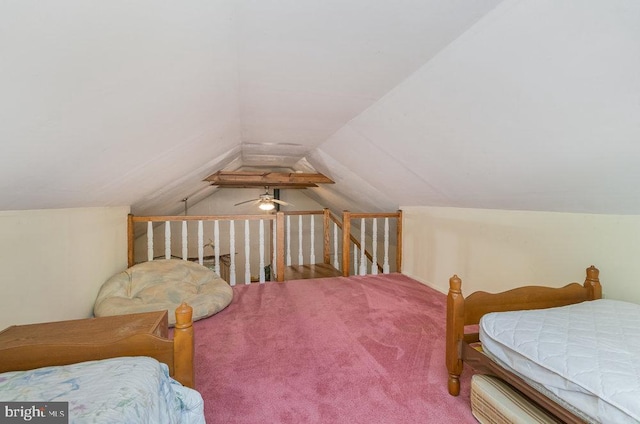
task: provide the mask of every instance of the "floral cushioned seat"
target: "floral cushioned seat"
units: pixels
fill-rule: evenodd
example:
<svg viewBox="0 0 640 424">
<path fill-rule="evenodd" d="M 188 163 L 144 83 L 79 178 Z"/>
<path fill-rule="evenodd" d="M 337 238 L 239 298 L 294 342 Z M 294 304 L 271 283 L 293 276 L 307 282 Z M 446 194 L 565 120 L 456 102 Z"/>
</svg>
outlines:
<svg viewBox="0 0 640 424">
<path fill-rule="evenodd" d="M 225 308 L 233 298 L 232 288 L 213 271 L 196 263 L 177 259 L 164 259 L 137 264 L 113 276 L 102 285 L 94 305 L 94 313 L 95 317 L 135 313 L 169 310 L 169 326 L 175 325 L 175 316 L 172 312 L 184 301 L 193 307 L 193 319 L 196 320 L 208 317 Z"/>
</svg>

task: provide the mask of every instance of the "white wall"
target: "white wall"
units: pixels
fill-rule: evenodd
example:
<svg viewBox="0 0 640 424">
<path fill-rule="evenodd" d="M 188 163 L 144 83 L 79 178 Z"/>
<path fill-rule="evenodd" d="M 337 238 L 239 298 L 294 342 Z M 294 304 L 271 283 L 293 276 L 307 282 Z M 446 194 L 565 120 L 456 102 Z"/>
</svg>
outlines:
<svg viewBox="0 0 640 424">
<path fill-rule="evenodd" d="M 640 212 L 640 196 L 633 195 L 640 171 L 636 160 L 640 155 L 640 101 L 640 56 L 637 52 L 640 44 L 640 2 L 633 0 L 593 0 L 571 1 L 539 0 L 505 0 L 473 26 L 378 101 L 337 131 L 317 148 L 310 160 L 313 166 L 332 177 L 332 169 L 346 170 L 366 180 L 366 191 L 378 190 L 386 202 L 399 205 L 421 205 L 523 210 L 636 214 Z M 332 167 L 324 171 L 325 162 Z"/>
<path fill-rule="evenodd" d="M 0 212 L 0 232 L 2 239 L 0 250 L 0 329 L 13 324 L 24 324 L 37 322 L 84 318 L 91 316 L 95 298 L 102 283 L 112 275 L 126 268 L 127 262 L 126 244 L 128 207 L 112 207 L 107 208 L 58 209 L 48 210 L 8 211 Z"/>
<path fill-rule="evenodd" d="M 3 150 L 0 156 L 1 210 L 16 210 L 119 205 L 166 210 L 170 203 L 189 195 L 215 167 L 216 160 L 241 143 L 236 38 L 235 2 L 231 0 L 192 0 L 187 2 L 113 1 L 92 4 L 82 0 L 62 0 L 54 2 L 25 0 L 17 2 L 0 1 L 0 27 L 2 31 L 0 79 L 0 138 Z"/>
<path fill-rule="evenodd" d="M 585 269 L 592 264 L 599 267 L 604 297 L 640 303 L 640 260 L 640 216 L 602 215 L 426 207 L 402 207 L 404 213 L 403 272 L 443 292 L 448 291 L 448 279 L 455 273 L 462 278 L 464 295 L 479 290 L 492 292 L 505 290 L 526 283 L 560 286 L 573 281 L 584 281 Z"/>
</svg>

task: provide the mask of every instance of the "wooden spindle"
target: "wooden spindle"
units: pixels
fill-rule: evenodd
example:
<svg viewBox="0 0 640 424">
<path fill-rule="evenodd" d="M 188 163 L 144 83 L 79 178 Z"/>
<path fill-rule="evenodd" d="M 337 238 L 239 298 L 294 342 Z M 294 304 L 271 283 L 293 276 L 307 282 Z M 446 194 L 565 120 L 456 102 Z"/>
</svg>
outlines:
<svg viewBox="0 0 640 424">
<path fill-rule="evenodd" d="M 152 222 L 148 220 L 147 225 L 147 249 L 148 261 L 153 261 L 154 256 L 153 233 L 153 229 Z"/>
<path fill-rule="evenodd" d="M 291 236 L 290 232 L 291 228 L 290 217 L 291 216 L 287 215 L 286 220 L 287 221 L 286 228 L 286 264 L 287 266 L 291 266 L 292 262 L 291 257 Z"/>
<path fill-rule="evenodd" d="M 230 256 L 230 263 L 229 267 L 230 279 L 230 283 L 231 287 L 236 285 L 235 253 L 235 227 L 234 220 L 229 220 L 229 234 Z"/>
<path fill-rule="evenodd" d="M 334 260 L 334 264 L 333 264 L 336 269 L 340 269 L 339 263 L 338 244 L 338 226 L 334 221 L 333 226 L 333 240 Z"/>
<path fill-rule="evenodd" d="M 377 251 L 377 218 L 373 218 L 372 223 L 372 259 L 371 274 L 376 275 L 378 274 Z"/>
<path fill-rule="evenodd" d="M 219 221 L 215 219 L 214 224 L 214 235 L 213 233 L 214 241 L 214 269 L 217 275 L 220 276 L 220 254 L 219 231 Z"/>
<path fill-rule="evenodd" d="M 245 242 L 245 284 L 250 284 L 251 282 L 250 256 L 250 231 L 249 220 L 245 220 L 245 238 L 244 236 Z"/>
<path fill-rule="evenodd" d="M 309 263 L 311 264 L 315 264 L 316 263 L 315 254 L 315 232 L 314 215 L 310 215 L 310 259 Z"/>
<path fill-rule="evenodd" d="M 265 248 L 264 225 L 264 220 L 260 219 L 259 222 L 259 282 L 264 284 L 265 280 Z"/>
<path fill-rule="evenodd" d="M 272 252 L 271 275 L 271 281 L 277 280 L 278 265 L 277 244 L 277 222 L 272 222 Z"/>
<path fill-rule="evenodd" d="M 165 221 L 165 259 L 171 259 L 171 228 L 170 221 Z"/>
<path fill-rule="evenodd" d="M 358 252 L 359 252 L 358 248 L 354 243 L 353 245 L 353 257 L 354 275 L 358 275 L 359 273 L 359 256 Z"/>
<path fill-rule="evenodd" d="M 367 275 L 367 265 L 365 252 L 366 250 L 366 240 L 365 219 L 361 217 L 361 234 L 360 247 L 361 245 L 360 254 L 360 264 L 359 275 Z"/>
<path fill-rule="evenodd" d="M 384 249 L 383 272 L 385 274 L 389 274 L 390 270 L 389 261 L 389 218 L 387 217 L 384 222 Z"/>
<path fill-rule="evenodd" d="M 200 265 L 204 265 L 204 238 L 203 221 L 199 219 L 198 224 L 198 260 Z"/>
<path fill-rule="evenodd" d="M 277 266 L 276 281 L 280 282 L 284 282 L 284 247 L 285 243 L 284 234 L 285 221 L 283 212 L 277 212 L 276 214 L 277 240 L 276 244 L 277 250 Z"/>
<path fill-rule="evenodd" d="M 298 218 L 298 265 L 302 265 L 304 264 L 303 253 L 303 228 L 302 215 L 299 215 Z"/>
<path fill-rule="evenodd" d="M 402 272 L 402 224 L 403 214 L 402 210 L 398 210 L 397 214 L 396 237 L 396 241 L 397 245 L 396 250 L 396 272 Z"/>
<path fill-rule="evenodd" d="M 183 219 L 182 224 L 182 259 L 187 261 L 188 257 L 188 232 L 187 221 Z"/>
</svg>

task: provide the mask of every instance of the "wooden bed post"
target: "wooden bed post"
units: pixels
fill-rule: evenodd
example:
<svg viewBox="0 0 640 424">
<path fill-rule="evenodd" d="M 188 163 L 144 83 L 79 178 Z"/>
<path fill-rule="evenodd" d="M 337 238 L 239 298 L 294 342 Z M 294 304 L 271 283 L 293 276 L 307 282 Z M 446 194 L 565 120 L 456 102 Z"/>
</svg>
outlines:
<svg viewBox="0 0 640 424">
<path fill-rule="evenodd" d="M 183 302 L 175 311 L 176 318 L 176 322 L 174 330 L 174 371 L 175 379 L 181 382 L 186 386 L 191 388 L 195 388 L 195 372 L 193 364 L 194 358 L 194 334 L 192 317 L 193 311 L 192 307 Z"/>
<path fill-rule="evenodd" d="M 602 290 L 601 285 L 599 279 L 599 270 L 595 266 L 591 265 L 590 267 L 586 269 L 586 278 L 583 286 L 589 290 L 589 300 L 596 300 L 602 298 Z"/>
<path fill-rule="evenodd" d="M 324 208 L 323 211 L 323 261 L 326 265 L 331 263 L 330 258 L 330 211 L 328 208 Z"/>
<path fill-rule="evenodd" d="M 134 254 L 134 246 L 135 242 L 134 237 L 134 223 L 132 214 L 128 214 L 128 225 L 127 229 L 128 243 L 128 267 L 133 267 L 135 259 Z"/>
<path fill-rule="evenodd" d="M 448 390 L 451 395 L 458 396 L 460 391 L 460 382 L 459 378 L 462 372 L 463 364 L 461 357 L 461 343 L 464 336 L 464 298 L 461 291 L 461 280 L 456 274 L 449 279 L 450 286 L 447 298 L 446 339 L 446 365 L 449 373 L 448 384 Z"/>
<path fill-rule="evenodd" d="M 349 276 L 350 258 L 350 240 L 351 222 L 350 211 L 343 211 L 342 246 L 342 273 L 345 277 Z"/>
</svg>

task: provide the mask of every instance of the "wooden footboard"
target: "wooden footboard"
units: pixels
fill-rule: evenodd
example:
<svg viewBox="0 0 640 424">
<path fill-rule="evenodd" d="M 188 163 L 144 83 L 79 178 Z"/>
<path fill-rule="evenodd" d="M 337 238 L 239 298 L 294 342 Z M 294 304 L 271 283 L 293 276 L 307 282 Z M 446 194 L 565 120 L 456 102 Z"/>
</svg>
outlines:
<svg viewBox="0 0 640 424">
<path fill-rule="evenodd" d="M 538 286 L 526 286 L 500 293 L 475 292 L 465 299 L 461 290 L 461 280 L 456 274 L 449 279 L 450 287 L 447 300 L 446 345 L 446 365 L 449 373 L 448 384 L 449 393 L 456 397 L 460 391 L 460 377 L 465 362 L 479 371 L 494 374 L 508 381 L 531 397 L 535 397 L 537 393 L 521 380 L 492 362 L 488 364 L 488 357 L 469 345 L 479 341 L 477 331 L 466 333 L 464 327 L 477 325 L 484 314 L 491 312 L 497 312 L 557 307 L 601 298 L 602 293 L 598 269 L 593 266 L 586 269 L 586 278 L 584 284 L 573 283 L 561 288 L 554 288 Z M 545 400 L 537 402 L 547 409 L 561 408 L 545 397 Z M 559 411 L 550 411 L 557 416 Z"/>
<path fill-rule="evenodd" d="M 67 365 L 80 362 L 126 356 L 149 356 L 167 364 L 171 375 L 187 387 L 194 387 L 194 342 L 192 316 L 192 308 L 184 303 L 175 311 L 177 322 L 172 340 L 168 338 L 167 312 L 116 316 L 17 326 L 12 326 L 0 332 L 0 372 L 26 370 L 49 366 Z"/>
</svg>

